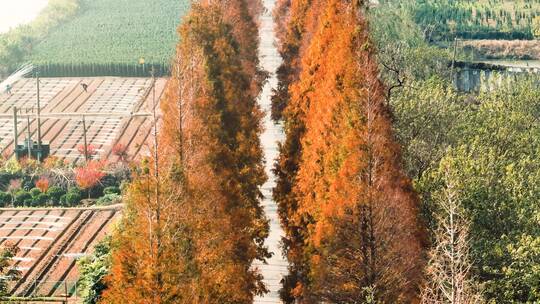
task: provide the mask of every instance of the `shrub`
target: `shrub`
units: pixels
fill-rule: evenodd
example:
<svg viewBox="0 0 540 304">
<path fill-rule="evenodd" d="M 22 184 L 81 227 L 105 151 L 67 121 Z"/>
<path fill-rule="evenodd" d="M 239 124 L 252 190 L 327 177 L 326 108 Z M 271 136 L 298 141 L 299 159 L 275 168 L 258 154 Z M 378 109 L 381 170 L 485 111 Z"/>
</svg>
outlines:
<svg viewBox="0 0 540 304">
<path fill-rule="evenodd" d="M 32 207 L 36 207 L 45 206 L 48 201 L 49 201 L 49 197 L 45 194 L 43 193 L 41 193 L 34 197 L 33 197 L 31 205 Z"/>
<path fill-rule="evenodd" d="M 120 188 L 115 186 L 111 186 L 104 188 L 103 193 L 104 195 L 113 194 L 117 194 L 117 195 L 121 194 Z"/>
<path fill-rule="evenodd" d="M 15 206 L 19 207 L 22 206 L 26 206 L 28 202 L 31 202 L 32 200 L 32 195 L 28 192 L 24 190 L 21 189 L 15 193 Z"/>
<path fill-rule="evenodd" d="M 48 156 L 44 161 L 43 166 L 45 169 L 62 168 L 64 165 L 64 161 L 61 159 L 57 157 L 53 156 Z"/>
<path fill-rule="evenodd" d="M 61 188 L 56 186 L 52 186 L 54 187 L 50 187 L 47 191 L 47 194 L 49 198 L 52 203 L 52 206 L 57 206 L 60 204 L 60 200 L 62 196 L 66 194 L 66 192 Z"/>
<path fill-rule="evenodd" d="M 35 184 L 38 189 L 43 193 L 47 192 L 47 191 L 49 187 L 49 180 L 43 177 L 41 177 Z"/>
<path fill-rule="evenodd" d="M 127 147 L 124 145 L 120 144 L 116 144 L 112 149 L 112 154 L 117 155 L 115 156 L 119 157 L 120 161 L 124 161 L 127 160 L 128 156 L 127 151 Z"/>
<path fill-rule="evenodd" d="M 12 158 L 6 162 L 4 166 L 4 171 L 10 174 L 14 174 L 13 175 L 20 173 L 22 170 L 21 166 L 18 161 L 14 158 Z"/>
<path fill-rule="evenodd" d="M 34 203 L 34 199 L 32 198 L 28 198 L 24 200 L 21 206 L 24 207 L 33 207 Z"/>
<path fill-rule="evenodd" d="M 81 198 L 77 195 L 72 193 L 68 193 L 64 195 L 63 195 L 60 200 L 61 205 L 65 207 L 71 207 L 77 205 L 80 201 Z"/>
<path fill-rule="evenodd" d="M 67 193 L 60 198 L 60 202 L 62 206 L 66 207 L 70 207 L 75 206 L 79 204 L 82 198 L 82 196 L 80 190 L 76 188 L 70 188 Z"/>
<path fill-rule="evenodd" d="M 90 144 L 86 146 L 86 150 L 84 145 L 79 145 L 77 148 L 78 152 L 84 157 L 86 158 L 85 155 L 85 153 L 88 158 L 88 159 L 92 159 L 94 156 L 98 154 L 97 150 L 95 146 L 91 144 Z"/>
<path fill-rule="evenodd" d="M 38 196 L 38 195 L 42 194 L 42 191 L 40 189 L 36 188 L 32 188 L 29 192 L 30 194 L 33 198 Z"/>
<path fill-rule="evenodd" d="M 23 175 L 22 180 L 22 185 L 21 185 L 24 190 L 29 191 L 33 188 L 34 188 L 34 181 L 33 181 L 31 176 L 25 175 Z"/>
<path fill-rule="evenodd" d="M 12 179 L 11 181 L 10 179 L 9 185 L 7 188 L 9 192 L 16 192 L 20 190 L 22 186 L 22 180 L 20 179 Z"/>
<path fill-rule="evenodd" d="M 80 189 L 76 187 L 72 187 L 68 189 L 67 193 L 70 193 L 78 195 L 82 197 L 82 193 L 81 189 Z"/>
<path fill-rule="evenodd" d="M 100 198 L 96 201 L 96 205 L 101 206 L 106 206 L 114 204 L 117 204 L 121 202 L 122 196 L 118 194 L 114 193 L 110 193 L 112 194 L 107 194 Z"/>
<path fill-rule="evenodd" d="M 0 192 L 0 207 L 5 207 L 11 204 L 12 202 L 12 197 L 10 193 L 4 192 Z"/>
<path fill-rule="evenodd" d="M 17 177 L 17 176 L 7 172 L 0 172 L 0 186 L 2 189 L 6 189 L 10 184 L 11 180 L 16 179 Z"/>
</svg>

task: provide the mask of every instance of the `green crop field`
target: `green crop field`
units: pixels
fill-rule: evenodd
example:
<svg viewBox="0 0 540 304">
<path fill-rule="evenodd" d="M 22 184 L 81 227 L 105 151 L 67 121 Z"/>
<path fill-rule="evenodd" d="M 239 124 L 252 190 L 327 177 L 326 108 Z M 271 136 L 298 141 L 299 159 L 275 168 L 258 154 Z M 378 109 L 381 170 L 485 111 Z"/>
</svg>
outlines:
<svg viewBox="0 0 540 304">
<path fill-rule="evenodd" d="M 417 0 L 411 7 L 414 18 L 419 25 L 430 34 L 434 40 L 440 40 L 451 39 L 455 37 L 470 39 L 533 39 L 531 28 L 533 19 L 540 14 L 540 0 L 519 0 L 513 1 L 501 0 Z"/>
<path fill-rule="evenodd" d="M 61 68 L 75 71 L 84 70 L 81 75 L 101 74 L 100 69 L 105 70 L 109 67 L 116 69 L 125 69 L 129 66 L 136 66 L 140 57 L 144 57 L 146 62 L 166 66 L 174 53 L 176 43 L 178 39 L 176 31 L 182 17 L 189 8 L 189 0 L 82 0 L 80 13 L 52 30 L 43 41 L 38 44 L 32 52 L 30 60 L 36 65 L 49 67 L 49 74 L 55 74 L 52 70 Z"/>
</svg>

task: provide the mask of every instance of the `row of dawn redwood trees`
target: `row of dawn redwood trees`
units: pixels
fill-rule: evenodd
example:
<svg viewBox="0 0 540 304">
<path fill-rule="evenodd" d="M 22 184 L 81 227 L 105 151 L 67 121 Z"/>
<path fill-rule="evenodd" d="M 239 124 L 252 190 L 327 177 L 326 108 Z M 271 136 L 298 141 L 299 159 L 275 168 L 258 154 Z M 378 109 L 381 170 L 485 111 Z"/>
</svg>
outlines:
<svg viewBox="0 0 540 304">
<path fill-rule="evenodd" d="M 268 234 L 268 223 L 259 202 L 261 197 L 259 188 L 266 179 L 263 167 L 263 154 L 259 140 L 262 114 L 256 101 L 266 75 L 259 69 L 258 52 L 258 32 L 255 18 L 263 9 L 259 1 L 235 0 L 205 0 L 195 3 L 179 30 L 181 38 L 173 68 L 173 76 L 161 106 L 163 117 L 154 149 L 154 156 L 143 163 L 129 191 L 129 197 L 123 221 L 113 243 L 112 270 L 107 280 L 108 288 L 104 294 L 102 303 L 190 303 L 252 303 L 254 295 L 265 292 L 260 273 L 251 267 L 253 260 L 265 260 L 269 254 L 263 243 Z"/>
<path fill-rule="evenodd" d="M 390 112 L 385 102 L 384 89 L 377 77 L 377 67 L 367 32 L 363 1 L 337 0 L 280 0 L 276 9 L 280 50 L 285 61 L 278 72 L 280 83 L 274 98 L 273 117 L 284 119 L 288 139 L 280 146 L 281 154 L 275 169 L 279 179 L 274 194 L 286 234 L 284 244 L 290 264 L 290 275 L 285 279 L 282 297 L 286 302 L 315 303 L 418 303 L 423 265 L 424 236 L 417 219 L 417 199 L 400 166 L 400 152 L 392 133 Z M 195 3 L 180 29 L 181 42 L 178 46 L 171 81 L 161 107 L 163 118 L 153 149 L 155 155 L 143 163 L 131 188 L 124 218 L 113 243 L 112 269 L 102 303 L 252 303 L 254 295 L 265 292 L 260 273 L 251 267 L 254 260 L 263 260 L 270 256 L 263 244 L 269 228 L 259 203 L 261 196 L 259 189 L 265 179 L 260 141 L 262 113 L 256 101 L 265 77 L 259 67 L 256 17 L 262 10 L 261 2 L 244 0 L 205 0 Z"/>
<path fill-rule="evenodd" d="M 273 117 L 284 119 L 287 138 L 280 148 L 280 157 L 275 169 L 279 179 L 274 194 L 285 230 L 285 250 L 290 263 L 290 274 L 286 279 L 282 297 L 286 302 L 315 303 L 319 302 L 338 303 L 418 303 L 423 265 L 424 236 L 418 218 L 418 203 L 410 182 L 401 169 L 400 150 L 392 133 L 390 112 L 385 100 L 383 84 L 379 81 L 373 47 L 368 37 L 364 1 L 336 0 L 280 0 L 275 12 L 278 23 L 278 37 L 284 62 L 278 71 L 279 84 L 273 100 Z"/>
</svg>

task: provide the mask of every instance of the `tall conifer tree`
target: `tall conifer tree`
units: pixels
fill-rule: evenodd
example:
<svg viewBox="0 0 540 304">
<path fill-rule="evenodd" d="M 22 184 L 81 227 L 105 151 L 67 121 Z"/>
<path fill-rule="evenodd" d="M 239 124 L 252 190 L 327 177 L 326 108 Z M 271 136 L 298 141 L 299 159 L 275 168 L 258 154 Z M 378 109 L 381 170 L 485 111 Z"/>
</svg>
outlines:
<svg viewBox="0 0 540 304">
<path fill-rule="evenodd" d="M 362 1 L 323 0 L 310 2 L 292 1 L 289 24 L 293 21 L 295 2 L 307 4 L 302 42 L 299 51 L 301 62 L 297 79 L 293 79 L 288 87 L 289 100 L 285 109 L 285 122 L 288 135 L 277 170 L 281 179 L 275 192 L 285 224 L 290 260 L 299 272 L 291 295 L 305 304 L 321 300 L 330 303 L 351 303 L 371 298 L 390 303 L 409 303 L 418 301 L 418 287 L 422 271 L 423 233 L 417 218 L 417 200 L 410 183 L 401 168 L 400 152 L 392 132 L 390 112 L 384 101 L 384 87 L 377 78 L 377 66 L 373 55 L 374 51 L 368 36 Z"/>
<path fill-rule="evenodd" d="M 255 259 L 263 260 L 269 256 L 263 242 L 268 233 L 268 224 L 259 202 L 261 195 L 258 187 L 265 181 L 262 151 L 258 137 L 261 130 L 261 112 L 255 101 L 265 76 L 260 70 L 257 56 L 258 32 L 252 13 L 257 11 L 256 6 L 249 6 L 245 0 L 209 1 L 194 3 L 191 11 L 180 28 L 181 43 L 177 46 L 177 55 L 173 65 L 173 75 L 161 105 L 163 116 L 160 131 L 157 166 L 143 166 L 135 182 L 131 185 L 125 217 L 115 239 L 112 273 L 109 277 L 110 287 L 104 298 L 104 303 L 252 303 L 254 295 L 265 291 L 260 273 L 251 267 Z"/>
</svg>

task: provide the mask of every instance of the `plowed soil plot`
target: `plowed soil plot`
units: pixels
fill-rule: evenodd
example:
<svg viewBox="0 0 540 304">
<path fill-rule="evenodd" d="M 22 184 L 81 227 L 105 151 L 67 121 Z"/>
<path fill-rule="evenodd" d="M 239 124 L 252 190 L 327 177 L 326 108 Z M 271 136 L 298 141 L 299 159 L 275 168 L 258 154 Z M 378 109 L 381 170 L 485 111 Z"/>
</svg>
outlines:
<svg viewBox="0 0 540 304">
<path fill-rule="evenodd" d="M 8 243 L 17 245 L 20 250 L 13 260 L 13 266 L 21 272 L 21 280 L 11 283 L 11 296 L 48 296 L 58 297 L 65 296 L 66 284 L 70 286 L 68 294 L 75 291 L 71 288 L 78 278 L 76 259 L 91 253 L 95 244 L 104 238 L 110 231 L 111 225 L 119 218 L 121 211 L 120 207 L 111 206 L 106 208 L 72 209 L 0 209 L 0 243 L 4 245 Z"/>
<path fill-rule="evenodd" d="M 43 142 L 50 144 L 51 154 L 72 161 L 83 159 L 79 149 L 84 142 L 83 113 L 86 124 L 86 136 L 88 145 L 93 147 L 101 159 L 115 158 L 112 148 L 120 144 L 128 153 L 128 157 L 134 158 L 143 151 L 151 130 L 148 126 L 153 121 L 151 117 L 136 115 L 140 114 L 151 114 L 154 102 L 151 78 L 127 78 L 103 77 L 101 78 L 40 78 L 41 133 Z M 0 92 L 0 153 L 12 155 L 14 139 L 14 107 L 18 108 L 17 135 L 19 144 L 23 144 L 29 133 L 35 141 L 38 135 L 37 102 L 37 90 L 36 79 L 22 79 L 12 87 L 12 94 Z M 155 99 L 157 104 L 164 90 L 168 79 L 156 79 Z M 25 117 L 29 112 L 30 118 Z"/>
</svg>

